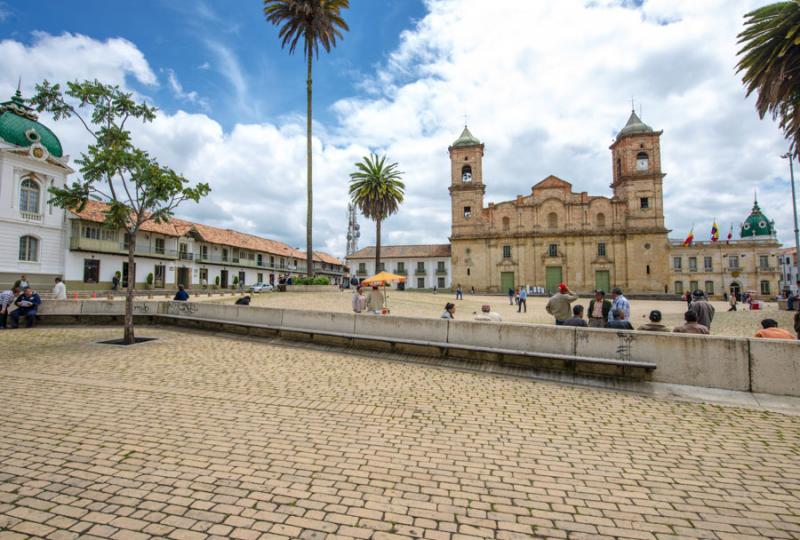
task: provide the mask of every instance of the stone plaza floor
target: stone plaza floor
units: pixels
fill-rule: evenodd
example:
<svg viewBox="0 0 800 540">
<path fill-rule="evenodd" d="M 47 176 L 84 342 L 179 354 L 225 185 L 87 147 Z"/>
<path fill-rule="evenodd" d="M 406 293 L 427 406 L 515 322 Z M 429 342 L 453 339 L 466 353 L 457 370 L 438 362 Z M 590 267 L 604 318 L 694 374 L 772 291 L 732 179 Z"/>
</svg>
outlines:
<svg viewBox="0 0 800 540">
<path fill-rule="evenodd" d="M 121 335 L 117 328 L 56 327 L 0 332 L 0 538 L 205 538 L 433 540 L 560 538 L 800 538 L 800 417 L 460 371 L 384 359 L 371 353 L 354 354 L 204 333 L 141 327 L 138 334 L 160 339 L 128 348 L 95 344 Z"/>
</svg>

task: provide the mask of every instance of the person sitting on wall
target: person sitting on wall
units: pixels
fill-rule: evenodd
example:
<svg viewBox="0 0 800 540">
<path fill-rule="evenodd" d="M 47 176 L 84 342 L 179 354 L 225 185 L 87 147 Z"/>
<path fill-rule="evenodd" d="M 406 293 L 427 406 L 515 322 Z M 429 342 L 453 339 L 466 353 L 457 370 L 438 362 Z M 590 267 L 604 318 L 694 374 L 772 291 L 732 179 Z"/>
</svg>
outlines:
<svg viewBox="0 0 800 540">
<path fill-rule="evenodd" d="M 575 305 L 572 309 L 573 317 L 569 318 L 563 322 L 563 326 L 584 327 L 588 327 L 588 323 L 583 317 L 584 311 L 584 307 L 581 305 Z"/>
<path fill-rule="evenodd" d="M 185 291 L 184 285 L 180 284 L 178 286 L 178 290 L 174 298 L 174 301 L 188 301 L 189 299 L 189 295 L 187 291 Z"/>
<path fill-rule="evenodd" d="M 363 293 L 363 287 L 359 285 L 355 289 L 352 296 L 352 309 L 354 313 L 360 313 L 366 309 L 367 298 Z"/>
<path fill-rule="evenodd" d="M 661 311 L 657 310 L 652 310 L 649 315 L 649 322 L 639 327 L 638 330 L 658 332 L 670 332 L 669 328 L 661 323 L 662 317 Z"/>
<path fill-rule="evenodd" d="M 679 333 L 697 334 L 706 335 L 710 334 L 709 329 L 705 326 L 698 323 L 697 314 L 693 311 L 686 311 L 684 315 L 685 320 L 685 324 L 674 328 L 672 332 Z"/>
<path fill-rule="evenodd" d="M 24 288 L 23 293 L 18 297 L 14 303 L 17 307 L 16 311 L 11 312 L 11 328 L 19 328 L 19 318 L 23 315 L 26 319 L 26 328 L 32 328 L 36 316 L 38 308 L 41 304 L 40 296 L 32 290 L 30 286 Z"/>
<path fill-rule="evenodd" d="M 380 312 L 383 309 L 385 301 L 383 293 L 380 291 L 379 287 L 376 283 L 372 288 L 368 295 L 366 304 L 367 310 L 376 313 Z"/>
<path fill-rule="evenodd" d="M 0 292 L 0 329 L 6 328 L 8 315 L 11 311 L 15 301 L 20 292 L 18 288 L 12 287 L 11 289 Z"/>
<path fill-rule="evenodd" d="M 451 303 L 447 303 L 440 317 L 440 318 L 445 319 L 454 319 L 455 309 L 455 304 Z"/>
<path fill-rule="evenodd" d="M 695 290 L 692 294 L 693 299 L 689 310 L 695 312 L 697 316 L 697 322 L 702 325 L 710 329 L 715 313 L 715 308 L 708 301 L 703 291 L 699 290 Z"/>
<path fill-rule="evenodd" d="M 627 330 L 632 330 L 634 329 L 630 322 L 625 318 L 626 316 L 625 312 L 621 307 L 616 309 L 612 309 L 611 316 L 614 318 L 606 324 L 606 328 L 610 329 Z"/>
<path fill-rule="evenodd" d="M 67 294 L 66 287 L 65 285 L 60 277 L 56 277 L 54 280 L 55 284 L 52 290 L 52 298 L 55 300 L 67 300 Z"/>
<path fill-rule="evenodd" d="M 488 322 L 502 322 L 502 317 L 498 313 L 491 311 L 491 306 L 487 304 L 481 306 L 481 313 L 476 315 L 474 318 L 475 321 Z"/>
<path fill-rule="evenodd" d="M 247 295 L 246 295 L 236 300 L 235 305 L 240 305 L 249 306 L 251 301 L 251 296 Z"/>
<path fill-rule="evenodd" d="M 761 321 L 762 329 L 755 333 L 754 337 L 759 338 L 795 340 L 797 337 L 787 330 L 778 327 L 777 321 L 768 318 Z"/>
</svg>

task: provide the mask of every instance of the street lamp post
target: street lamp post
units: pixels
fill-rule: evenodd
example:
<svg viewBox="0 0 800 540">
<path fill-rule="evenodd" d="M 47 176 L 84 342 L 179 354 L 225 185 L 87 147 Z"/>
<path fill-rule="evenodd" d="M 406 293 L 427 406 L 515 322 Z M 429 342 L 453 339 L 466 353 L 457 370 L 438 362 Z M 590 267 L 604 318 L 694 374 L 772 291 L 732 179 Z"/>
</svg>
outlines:
<svg viewBox="0 0 800 540">
<path fill-rule="evenodd" d="M 800 230 L 798 227 L 798 216 L 797 209 L 795 185 L 793 171 L 793 161 L 791 152 L 786 153 L 781 157 L 789 160 L 790 170 L 790 177 L 792 192 L 792 205 L 794 221 L 795 249 L 796 247 L 795 258 L 799 263 L 795 264 L 796 272 L 796 279 L 800 281 Z M 791 267 L 791 257 L 790 259 L 790 269 Z"/>
</svg>

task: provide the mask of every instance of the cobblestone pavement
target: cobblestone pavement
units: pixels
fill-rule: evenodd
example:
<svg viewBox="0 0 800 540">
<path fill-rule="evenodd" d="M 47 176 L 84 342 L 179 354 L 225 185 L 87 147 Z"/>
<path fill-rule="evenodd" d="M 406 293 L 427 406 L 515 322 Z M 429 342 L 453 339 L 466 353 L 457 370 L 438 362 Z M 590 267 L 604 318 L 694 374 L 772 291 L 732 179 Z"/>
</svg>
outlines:
<svg viewBox="0 0 800 540">
<path fill-rule="evenodd" d="M 430 367 L 266 342 L 145 327 L 139 333 L 161 339 L 129 348 L 93 344 L 119 335 L 118 328 L 70 328 L 0 331 L 0 538 L 109 538 L 370 539 L 381 540 L 420 538 L 435 540 L 558 538 L 800 538 L 800 417 L 653 398 Z"/>
</svg>

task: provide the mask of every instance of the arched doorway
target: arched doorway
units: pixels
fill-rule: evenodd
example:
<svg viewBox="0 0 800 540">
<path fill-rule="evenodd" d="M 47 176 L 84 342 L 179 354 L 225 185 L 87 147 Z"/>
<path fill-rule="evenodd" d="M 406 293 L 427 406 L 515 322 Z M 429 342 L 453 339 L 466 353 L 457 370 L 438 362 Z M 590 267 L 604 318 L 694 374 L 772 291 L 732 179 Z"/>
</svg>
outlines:
<svg viewBox="0 0 800 540">
<path fill-rule="evenodd" d="M 737 300 L 741 300 L 741 287 L 739 283 L 734 281 L 730 285 L 730 291 L 731 295 L 734 295 Z"/>
</svg>

